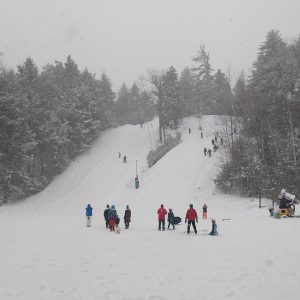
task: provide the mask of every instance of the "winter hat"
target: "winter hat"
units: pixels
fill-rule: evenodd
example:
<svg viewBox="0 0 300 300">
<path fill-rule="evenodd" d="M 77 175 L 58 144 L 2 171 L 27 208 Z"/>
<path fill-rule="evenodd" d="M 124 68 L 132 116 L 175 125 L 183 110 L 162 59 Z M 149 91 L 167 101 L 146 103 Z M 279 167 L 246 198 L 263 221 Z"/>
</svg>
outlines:
<svg viewBox="0 0 300 300">
<path fill-rule="evenodd" d="M 129 205 L 128 206 L 127 204 L 126 209 L 129 209 Z"/>
<path fill-rule="evenodd" d="M 193 204 L 190 204 L 190 208 L 193 208 Z"/>
<path fill-rule="evenodd" d="M 112 205 L 111 208 L 114 209 L 115 209 L 115 205 Z"/>
</svg>

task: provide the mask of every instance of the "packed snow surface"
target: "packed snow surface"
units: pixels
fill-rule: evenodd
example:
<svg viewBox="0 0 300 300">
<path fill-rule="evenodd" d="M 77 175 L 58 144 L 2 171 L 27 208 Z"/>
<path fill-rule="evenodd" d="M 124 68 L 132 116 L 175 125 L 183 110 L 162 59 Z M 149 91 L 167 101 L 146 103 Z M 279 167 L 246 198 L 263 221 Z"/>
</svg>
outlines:
<svg viewBox="0 0 300 300">
<path fill-rule="evenodd" d="M 211 140 L 217 131 L 221 135 L 222 127 L 219 120 L 212 116 L 204 116 L 201 121 L 193 118 L 186 119 L 181 128 L 183 141 L 166 155 L 151 168 L 147 168 L 146 157 L 151 148 L 157 144 L 157 121 L 150 122 L 142 127 L 129 125 L 104 132 L 89 151 L 79 158 L 43 192 L 22 202 L 0 207 L 0 299 L 50 299 L 197 299 L 214 300 L 218 299 L 255 300 L 300 299 L 299 289 L 300 279 L 300 218 L 276 220 L 270 217 L 267 208 L 258 209 L 258 200 L 222 194 L 216 191 L 213 181 L 218 171 L 224 152 L 222 148 L 210 158 L 203 156 L 203 147 L 211 147 Z M 183 217 L 183 222 L 174 230 L 158 231 L 157 210 L 161 204 L 173 209 L 175 216 Z M 106 204 L 114 204 L 121 219 L 121 234 L 110 233 L 105 227 L 103 214 Z M 187 235 L 184 220 L 185 212 L 191 202 L 199 214 L 198 233 Z M 132 220 L 129 231 L 124 229 L 123 217 L 126 204 L 132 209 Z M 94 208 L 91 228 L 85 227 L 85 207 L 89 202 Z M 211 218 L 215 218 L 218 225 L 219 237 L 214 237 L 207 235 L 211 228 Z M 201 212 L 204 202 L 208 207 L 208 220 L 202 220 Z M 136 165 L 140 180 L 140 189 L 134 189 Z M 118 158 L 118 152 L 128 157 L 128 164 L 122 163 L 122 158 Z M 204 138 L 200 137 L 199 125 L 203 128 Z"/>
</svg>

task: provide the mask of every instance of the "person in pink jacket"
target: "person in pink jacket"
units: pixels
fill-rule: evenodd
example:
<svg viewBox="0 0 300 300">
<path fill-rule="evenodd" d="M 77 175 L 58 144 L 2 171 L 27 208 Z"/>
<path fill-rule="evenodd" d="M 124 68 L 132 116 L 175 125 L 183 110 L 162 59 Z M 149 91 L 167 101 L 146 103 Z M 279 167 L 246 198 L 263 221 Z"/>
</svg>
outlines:
<svg viewBox="0 0 300 300">
<path fill-rule="evenodd" d="M 165 217 L 167 214 L 167 210 L 165 209 L 163 203 L 160 208 L 159 208 L 157 212 L 158 216 L 159 224 L 158 230 L 161 230 L 162 227 L 162 230 L 165 230 Z"/>
</svg>

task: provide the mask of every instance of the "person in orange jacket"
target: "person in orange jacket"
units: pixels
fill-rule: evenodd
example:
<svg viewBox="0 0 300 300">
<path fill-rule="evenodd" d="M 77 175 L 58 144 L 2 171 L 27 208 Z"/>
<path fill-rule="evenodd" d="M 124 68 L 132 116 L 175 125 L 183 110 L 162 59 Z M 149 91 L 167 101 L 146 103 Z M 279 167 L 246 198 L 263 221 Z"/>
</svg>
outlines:
<svg viewBox="0 0 300 300">
<path fill-rule="evenodd" d="M 195 234 L 197 234 L 197 230 L 195 222 L 195 220 L 198 224 L 198 218 L 196 210 L 193 208 L 193 204 L 190 204 L 190 208 L 187 211 L 185 219 L 185 223 L 188 222 L 187 231 L 188 235 L 190 232 L 190 228 L 191 224 L 192 224 Z"/>
<path fill-rule="evenodd" d="M 161 204 L 161 206 L 158 210 L 157 212 L 159 221 L 159 225 L 158 230 L 161 230 L 162 227 L 162 230 L 165 230 L 165 217 L 167 214 L 167 210 L 165 209 L 163 204 Z"/>
</svg>

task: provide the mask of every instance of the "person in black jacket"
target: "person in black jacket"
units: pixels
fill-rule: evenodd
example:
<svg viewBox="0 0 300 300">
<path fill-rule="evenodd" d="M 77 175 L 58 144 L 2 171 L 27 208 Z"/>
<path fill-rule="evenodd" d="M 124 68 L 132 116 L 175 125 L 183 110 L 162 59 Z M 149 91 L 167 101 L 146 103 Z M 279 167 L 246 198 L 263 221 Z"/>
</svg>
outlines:
<svg viewBox="0 0 300 300">
<path fill-rule="evenodd" d="M 110 207 L 111 206 L 107 205 L 105 210 L 104 211 L 104 217 L 106 224 L 106 228 L 109 228 L 109 223 L 108 214 Z"/>
<path fill-rule="evenodd" d="M 129 209 L 129 205 L 127 205 L 126 208 L 124 216 L 125 229 L 128 229 L 129 228 L 129 224 L 131 220 L 131 210 Z"/>
</svg>

